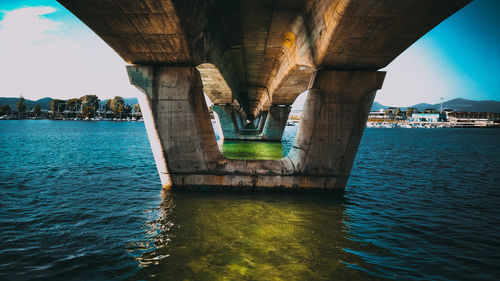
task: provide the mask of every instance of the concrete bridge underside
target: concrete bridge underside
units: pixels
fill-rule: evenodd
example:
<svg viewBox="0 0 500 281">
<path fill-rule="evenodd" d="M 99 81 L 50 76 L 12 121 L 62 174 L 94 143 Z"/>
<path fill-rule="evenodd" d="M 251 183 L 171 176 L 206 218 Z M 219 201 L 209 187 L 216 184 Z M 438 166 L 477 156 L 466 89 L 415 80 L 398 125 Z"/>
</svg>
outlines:
<svg viewBox="0 0 500 281">
<path fill-rule="evenodd" d="M 407 48 L 436 25 L 467 4 L 470 0 L 178 0 L 103 0 L 81 1 L 58 0 L 92 29 L 130 65 L 127 69 L 131 83 L 143 93 L 140 102 L 160 177 L 164 186 L 232 186 L 340 189 L 345 188 L 375 93 L 382 85 L 386 73 L 377 71 L 386 66 Z M 305 90 L 309 92 L 294 145 L 288 156 L 280 160 L 230 160 L 222 156 L 216 143 L 203 93 L 208 95 L 220 120 L 225 137 L 232 139 L 258 139 L 280 141 L 292 102 Z"/>
</svg>

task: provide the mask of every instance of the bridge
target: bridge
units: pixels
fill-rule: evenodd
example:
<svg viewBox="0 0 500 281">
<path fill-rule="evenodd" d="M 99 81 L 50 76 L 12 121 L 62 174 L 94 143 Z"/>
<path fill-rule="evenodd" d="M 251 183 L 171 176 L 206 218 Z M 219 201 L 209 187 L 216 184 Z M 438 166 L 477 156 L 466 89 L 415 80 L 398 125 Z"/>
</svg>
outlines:
<svg viewBox="0 0 500 281">
<path fill-rule="evenodd" d="M 57 0 L 93 30 L 128 63 L 127 69 L 130 80 L 142 93 L 139 99 L 160 179 L 164 187 L 199 186 L 215 186 L 344 189 L 348 179 L 376 91 L 382 87 L 385 73 L 380 71 L 412 44 L 435 26 L 470 2 L 470 0 L 151 0 L 95 0 L 83 1 Z M 251 139 L 280 141 L 290 108 L 297 96 L 306 91 L 308 95 L 294 145 L 287 156 L 279 160 L 237 160 L 224 158 L 218 147 L 204 97 L 204 92 L 213 103 L 213 110 L 218 116 L 225 139 Z"/>
</svg>

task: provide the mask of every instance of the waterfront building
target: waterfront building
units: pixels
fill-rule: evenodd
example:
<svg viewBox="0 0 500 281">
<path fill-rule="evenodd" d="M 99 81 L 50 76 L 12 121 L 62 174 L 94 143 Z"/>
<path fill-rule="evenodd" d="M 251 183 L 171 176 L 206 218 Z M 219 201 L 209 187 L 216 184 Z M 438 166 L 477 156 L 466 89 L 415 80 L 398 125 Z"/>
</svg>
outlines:
<svg viewBox="0 0 500 281">
<path fill-rule="evenodd" d="M 446 115 L 438 113 L 412 113 L 411 118 L 407 118 L 409 122 L 420 123 L 435 123 L 442 122 L 446 121 Z"/>
<path fill-rule="evenodd" d="M 384 109 L 380 109 L 379 111 L 371 111 L 369 114 L 369 115 L 368 119 L 371 120 L 375 119 L 376 120 L 382 120 L 386 119 L 386 117 Z"/>
<path fill-rule="evenodd" d="M 500 122 L 500 114 L 496 113 L 478 112 L 451 112 L 447 114 L 449 123 L 455 127 L 488 127 Z"/>
</svg>

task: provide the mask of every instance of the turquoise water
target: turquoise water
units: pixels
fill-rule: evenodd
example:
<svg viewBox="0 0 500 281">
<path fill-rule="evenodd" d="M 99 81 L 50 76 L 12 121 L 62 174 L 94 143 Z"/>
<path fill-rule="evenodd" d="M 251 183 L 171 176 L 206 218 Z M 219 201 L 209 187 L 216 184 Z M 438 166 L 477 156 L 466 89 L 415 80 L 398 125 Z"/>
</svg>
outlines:
<svg viewBox="0 0 500 281">
<path fill-rule="evenodd" d="M 347 188 L 343 196 L 299 195 L 274 193 L 162 192 L 143 123 L 128 122 L 20 121 L 0 121 L 0 280 L 310 280 L 498 280 L 500 255 L 500 130 L 474 129 L 366 129 Z M 296 127 L 288 127 L 282 149 L 289 149 Z"/>
</svg>

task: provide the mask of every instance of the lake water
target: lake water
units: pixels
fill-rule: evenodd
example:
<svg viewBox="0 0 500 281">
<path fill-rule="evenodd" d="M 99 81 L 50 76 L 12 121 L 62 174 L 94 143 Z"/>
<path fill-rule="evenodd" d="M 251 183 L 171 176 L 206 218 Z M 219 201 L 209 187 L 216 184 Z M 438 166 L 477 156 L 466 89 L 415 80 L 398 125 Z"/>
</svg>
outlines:
<svg viewBox="0 0 500 281">
<path fill-rule="evenodd" d="M 0 280 L 104 280 L 115 279 L 138 280 L 373 280 L 384 279 L 407 280 L 500 280 L 500 130 L 478 129 L 366 129 L 347 188 L 343 196 L 268 193 L 178 192 L 162 192 L 143 122 L 20 121 L 0 121 Z M 223 148 L 235 158 L 242 157 L 238 144 L 228 143 Z M 283 149 L 288 151 L 296 127 L 287 127 Z M 278 147 L 255 148 L 275 154 Z"/>
</svg>

